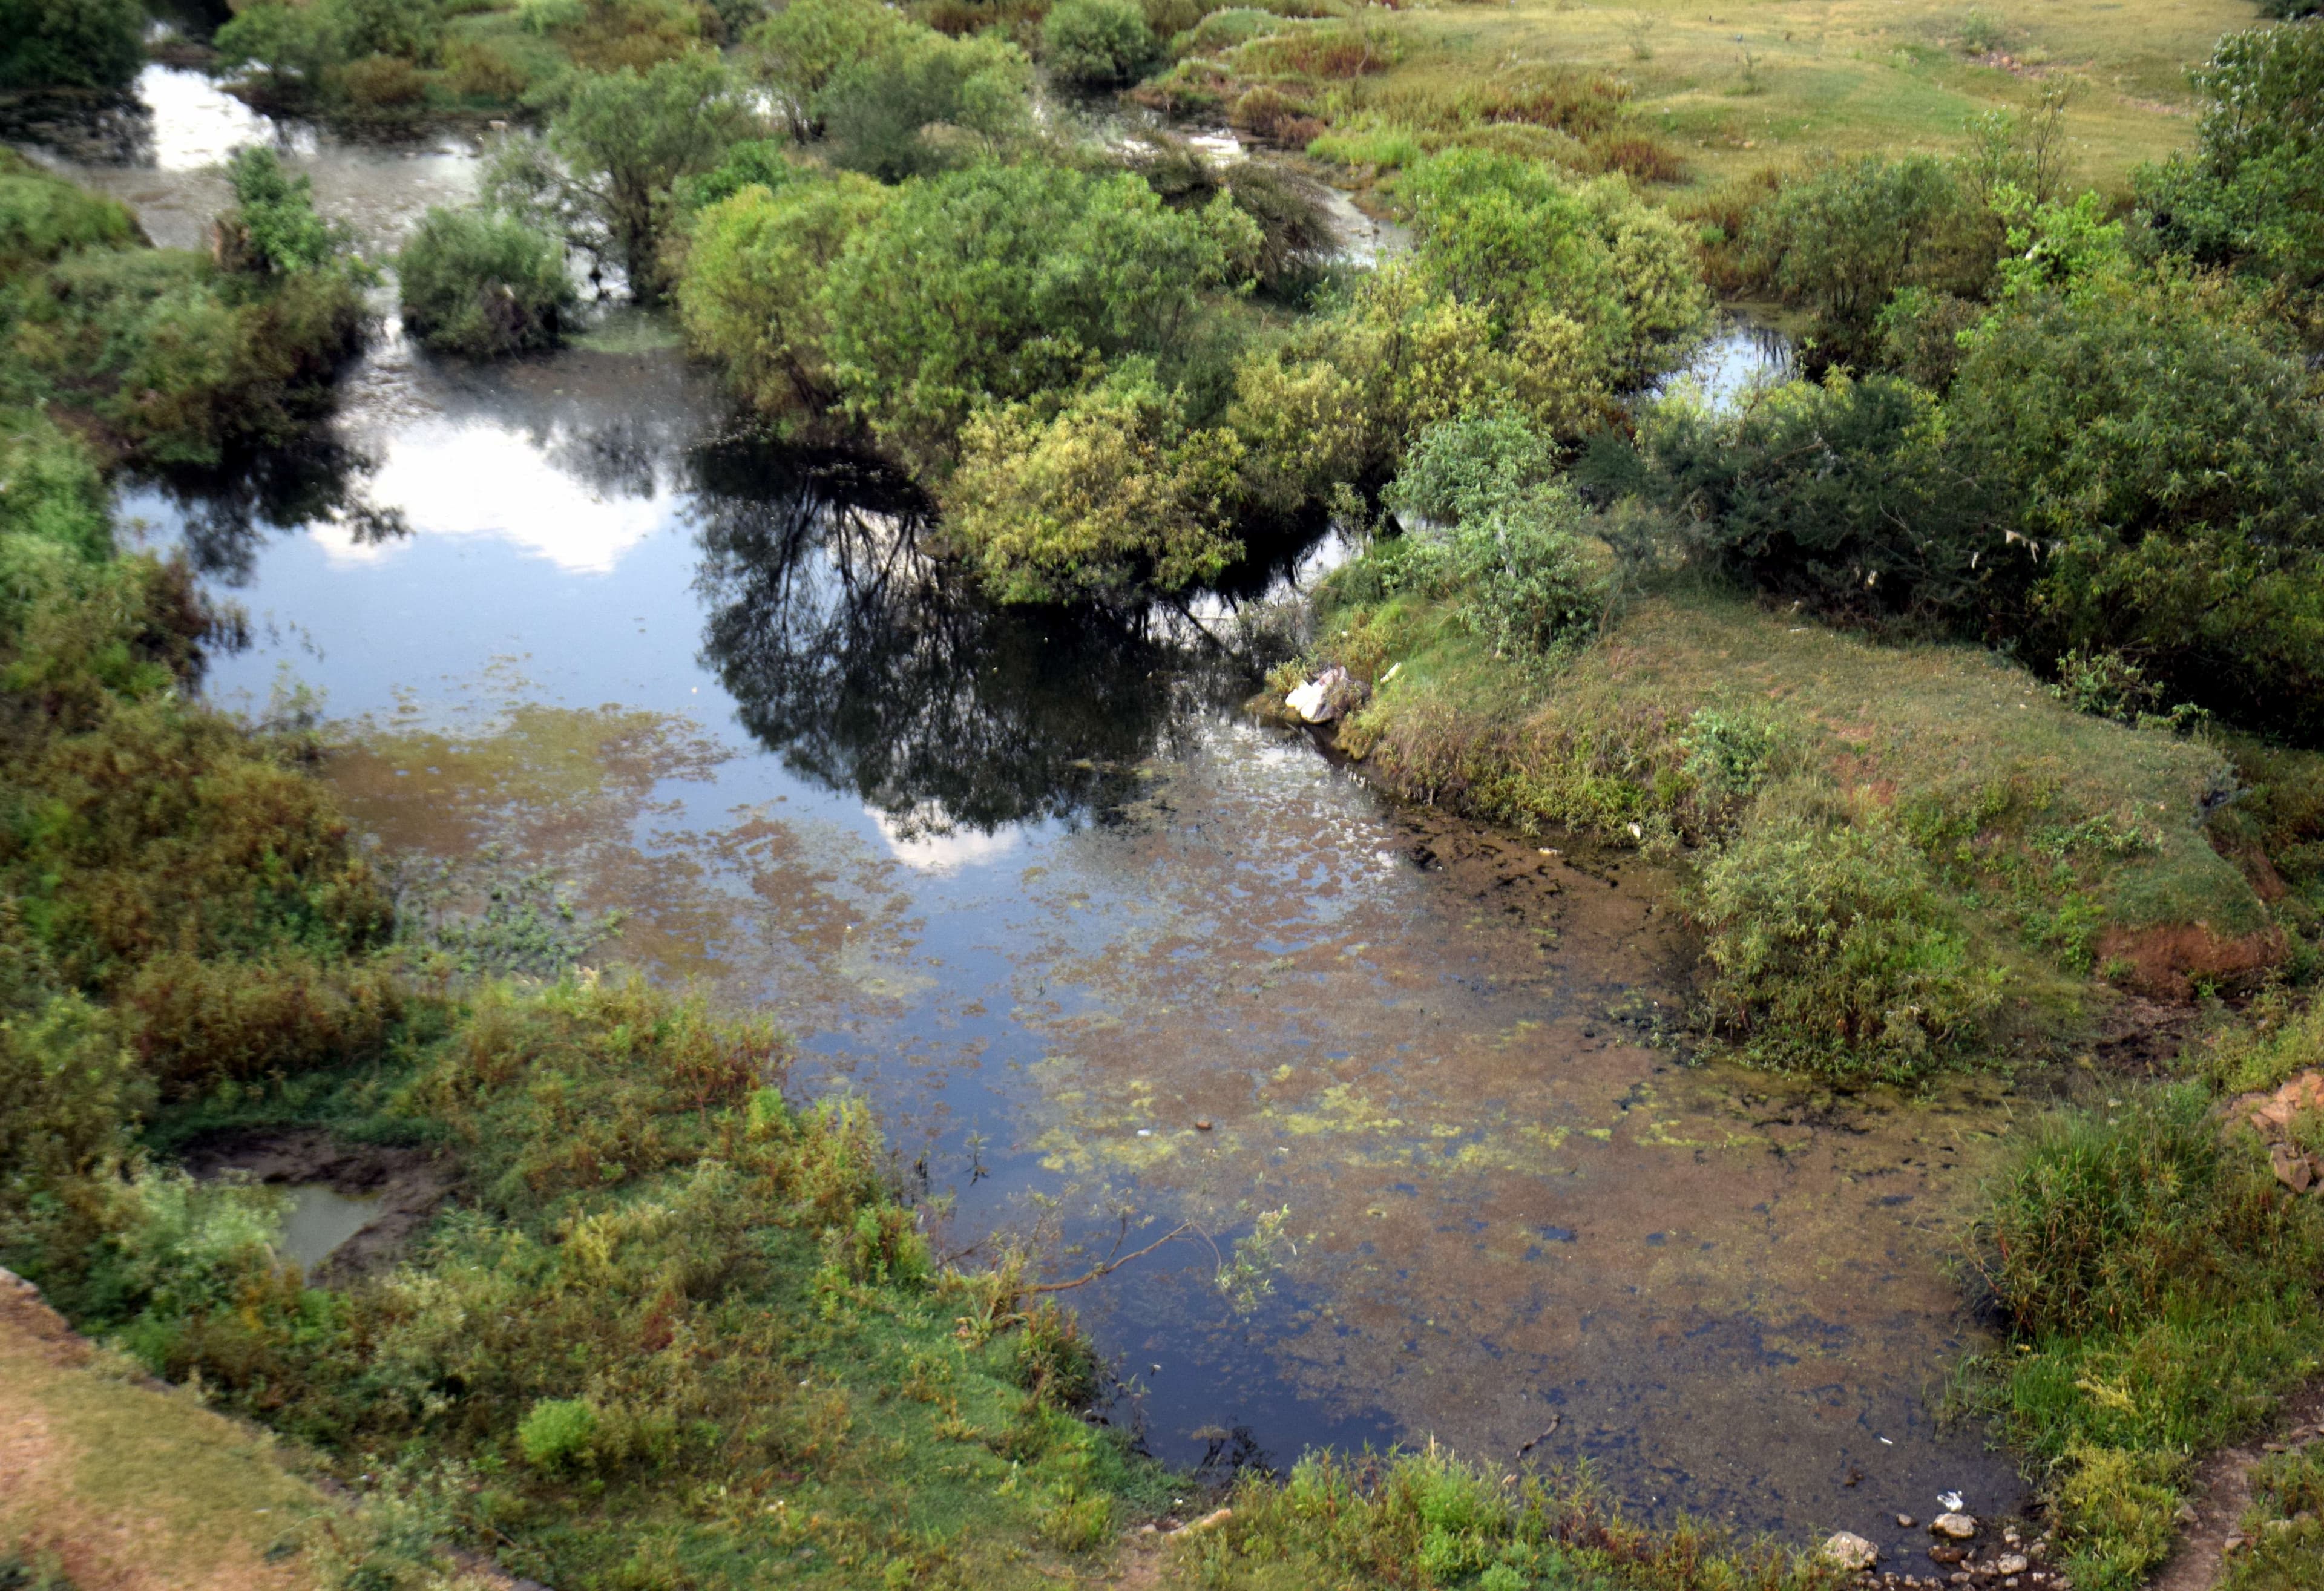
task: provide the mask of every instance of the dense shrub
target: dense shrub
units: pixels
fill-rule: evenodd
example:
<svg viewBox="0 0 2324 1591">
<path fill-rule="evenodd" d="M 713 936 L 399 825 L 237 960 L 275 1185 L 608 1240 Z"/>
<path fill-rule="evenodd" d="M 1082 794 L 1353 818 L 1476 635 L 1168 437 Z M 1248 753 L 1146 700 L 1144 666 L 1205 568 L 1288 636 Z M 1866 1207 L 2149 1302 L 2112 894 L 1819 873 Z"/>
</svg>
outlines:
<svg viewBox="0 0 2324 1591">
<path fill-rule="evenodd" d="M 431 207 L 396 262 L 401 311 L 406 327 L 434 350 L 484 358 L 554 346 L 578 299 L 558 242 L 513 218 L 479 212 Z"/>
<path fill-rule="evenodd" d="M 1572 336 L 1593 377 L 1611 388 L 1660 371 L 1702 334 L 1709 304 L 1684 232 L 1616 183 L 1574 188 L 1536 162 L 1471 150 L 1453 150 L 1423 161 L 1406 175 L 1417 243 L 1413 269 L 1429 288 L 1483 313 L 1497 337 L 1554 347 Z"/>
<path fill-rule="evenodd" d="M 677 294 L 681 323 L 692 347 L 721 360 L 737 390 L 787 429 L 815 416 L 837 399 L 839 388 L 828 353 L 829 324 L 822 291 L 825 277 L 848 242 L 875 216 L 891 191 L 859 175 L 843 172 L 832 179 L 788 180 L 779 189 L 755 184 L 704 210 L 689 234 L 686 271 Z"/>
<path fill-rule="evenodd" d="M 147 15 L 140 0 L 0 0 L 0 89 L 74 88 L 116 89 L 127 87 L 145 62 L 143 41 Z"/>
<path fill-rule="evenodd" d="M 2324 29 L 2310 24 L 2252 30 L 2223 37 L 2208 63 L 2194 74 L 2194 87 L 2204 106 L 2194 151 L 2138 173 L 2138 197 L 2158 242 L 2206 265 L 2233 264 L 2309 290 L 2324 282 Z"/>
<path fill-rule="evenodd" d="M 624 271 L 632 295 L 641 302 L 657 302 L 668 287 L 662 245 L 677 186 L 684 178 L 715 169 L 730 147 L 756 130 L 756 117 L 742 86 L 714 53 L 689 52 L 656 63 L 642 74 L 628 67 L 606 74 L 584 74 L 576 78 L 541 143 L 520 142 L 504 150 L 487 180 L 487 198 L 493 205 Z"/>
<path fill-rule="evenodd" d="M 1259 229 L 1228 202 L 1189 214 L 1168 210 L 1142 181 L 1127 174 L 1098 178 L 1059 167 L 1032 164 L 978 167 L 905 185 L 848 242 L 823 283 L 831 362 L 844 404 L 884 442 L 912 458 L 943 455 L 973 407 L 987 400 L 1006 403 L 1075 385 L 1101 362 L 1131 354 L 1167 354 L 1198 316 L 1204 295 L 1241 277 L 1259 250 Z"/>
<path fill-rule="evenodd" d="M 877 0 L 794 0 L 751 32 L 746 41 L 759 75 L 772 91 L 795 135 L 804 141 L 819 134 L 822 127 L 822 96 L 835 75 L 844 68 L 877 55 L 910 25 L 906 19 Z"/>
<path fill-rule="evenodd" d="M 85 248 L 124 248 L 143 242 L 142 232 L 127 209 L 116 200 L 96 195 L 44 171 L 13 151 L 0 150 L 0 276 L 11 276 L 51 262 L 71 250 Z"/>
<path fill-rule="evenodd" d="M 1875 321 L 1898 289 L 1946 285 L 1950 279 L 1948 243 L 1966 200 L 1950 170 L 1932 156 L 1868 157 L 1830 165 L 1786 183 L 1752 214 L 1745 235 L 1748 271 L 1788 301 L 1815 314 L 1815 337 L 1825 355 L 1840 360 L 1860 359 L 1873 349 Z"/>
<path fill-rule="evenodd" d="M 2005 510 L 1957 447 L 1935 397 L 1896 378 L 1877 374 L 1858 382 L 1836 372 L 1822 382 L 1794 382 L 1760 392 L 1723 415 L 1681 396 L 1648 409 L 1638 438 L 1658 500 L 1695 524 L 1706 559 L 1751 588 L 1804 601 L 1826 612 L 1850 618 L 1910 617 L 1946 627 L 1964 623 L 1995 597 L 2012 601 L 2030 576 L 2028 559 L 2011 551 L 1996 522 Z"/>
<path fill-rule="evenodd" d="M 954 167 L 996 152 L 1029 129 L 1030 65 L 1018 47 L 990 33 L 954 40 L 924 26 L 894 32 L 876 51 L 838 67 L 815 101 L 816 117 L 824 127 L 834 163 L 890 181 Z"/>
<path fill-rule="evenodd" d="M 1242 549 L 1227 529 L 1240 449 L 1231 433 L 1187 427 L 1174 396 L 1156 384 L 1150 363 L 1130 360 L 1097 385 L 1065 400 L 1052 417 L 1024 402 L 973 414 L 961 435 L 961 461 L 944 488 L 945 533 L 976 566 L 988 590 L 1003 602 L 1058 602 L 1075 598 L 1130 596 L 1145 588 L 1170 592 L 1218 575 Z"/>
<path fill-rule="evenodd" d="M 1949 405 L 1951 422 L 1986 481 L 2007 494 L 2023 533 L 2041 542 L 2041 575 L 2031 594 L 2030 632 L 2040 656 L 2111 648 L 2132 652 L 2172 694 L 2242 721 L 2313 736 L 2324 730 L 2324 432 L 2301 366 L 2216 310 L 2195 285 L 2107 273 L 2072 288 L 2029 294 L 1980 335 L 1964 355 Z"/>
<path fill-rule="evenodd" d="M 1057 0 L 1042 22 L 1044 60 L 1050 72 L 1068 82 L 1095 88 L 1134 81 L 1153 64 L 1158 49 L 1141 6 L 1133 0 Z"/>
<path fill-rule="evenodd" d="M 1908 1078 L 1978 1035 L 1998 998 L 1997 974 L 1979 962 L 1919 848 L 1876 805 L 1841 805 L 1807 783 L 1775 785 L 1758 796 L 1737 833 L 1702 865 L 1693 912 L 1710 933 L 1706 952 L 1713 971 L 1708 992 L 1712 1023 L 1756 1060 L 1846 1080 Z"/>
<path fill-rule="evenodd" d="M 1498 655 L 1517 660 L 1549 655 L 1593 633 L 1605 607 L 1609 572 L 1602 550 L 1582 529 L 1583 510 L 1571 486 L 1558 476 L 1556 455 L 1548 443 L 1507 409 L 1495 409 L 1439 423 L 1418 436 L 1382 501 L 1415 523 L 1405 534 L 1418 545 L 1403 555 L 1404 579 L 1457 599 L 1466 621 Z"/>
</svg>

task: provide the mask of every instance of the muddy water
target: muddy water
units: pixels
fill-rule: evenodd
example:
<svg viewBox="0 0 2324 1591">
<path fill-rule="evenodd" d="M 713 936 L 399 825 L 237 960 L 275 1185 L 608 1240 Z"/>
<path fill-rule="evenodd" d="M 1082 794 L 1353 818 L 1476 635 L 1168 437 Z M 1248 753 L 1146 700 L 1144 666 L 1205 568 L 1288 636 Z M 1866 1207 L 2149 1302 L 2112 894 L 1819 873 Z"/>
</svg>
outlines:
<svg viewBox="0 0 2324 1591">
<path fill-rule="evenodd" d="M 909 498 L 844 462 L 781 456 L 724 437 L 716 399 L 645 325 L 554 359 L 479 372 L 435 364 L 390 336 L 355 376 L 335 442 L 220 492 L 141 487 L 124 503 L 251 612 L 254 643 L 214 670 L 211 693 L 257 712 L 287 682 L 316 689 L 356 738 L 330 772 L 356 816 L 391 847 L 458 858 L 493 843 L 569 878 L 583 901 L 632 914 L 604 955 L 775 1013 L 799 1036 L 795 1090 L 855 1089 L 873 1099 L 948 1251 L 990 1254 L 1000 1233 L 1040 1234 L 1061 1276 L 1190 1221 L 1198 1232 L 1071 1296 L 1130 1381 L 1115 1410 L 1170 1460 L 1291 1459 L 1307 1444 L 1442 1440 L 1497 1467 L 1588 1459 L 1639 1511 L 1703 1513 L 1799 1537 L 1841 1525 L 1900 1546 L 1890 1521 L 1957 1488 L 1979 1513 L 2010 1507 L 2017 1486 L 1973 1434 L 1934 1430 L 1925 1395 L 1975 1337 L 1939 1266 L 1971 1181 L 2006 1132 L 2008 1099 L 1968 1083 L 1931 1102 L 1834 1099 L 1755 1075 L 1684 1066 L 1657 1038 L 1682 998 L 1689 951 L 1657 877 L 1637 862 L 1395 811 L 1304 738 L 1244 720 L 1225 621 L 1041 619 L 986 609 L 917 551 Z M 329 157 L 292 145 L 291 159 L 341 173 L 325 205 L 359 217 L 408 216 L 427 165 L 369 150 Z M 1213 1276 L 1266 1210 L 1287 1210 L 1277 1265 L 1238 1308 Z M 157 104 L 156 150 L 200 143 Z M 162 166 L 116 176 L 184 195 Z"/>
</svg>

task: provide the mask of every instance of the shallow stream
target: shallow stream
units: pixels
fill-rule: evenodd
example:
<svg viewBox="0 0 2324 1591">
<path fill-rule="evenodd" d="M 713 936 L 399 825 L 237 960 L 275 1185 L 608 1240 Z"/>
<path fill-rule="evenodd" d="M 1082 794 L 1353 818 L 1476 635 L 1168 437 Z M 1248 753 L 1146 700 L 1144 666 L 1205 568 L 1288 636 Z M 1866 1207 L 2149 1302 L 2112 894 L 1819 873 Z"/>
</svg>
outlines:
<svg viewBox="0 0 2324 1591">
<path fill-rule="evenodd" d="M 212 669 L 211 694 L 259 713 L 281 685 L 310 686 L 355 739 L 329 772 L 354 814 L 390 848 L 458 859 L 491 843 L 570 878 L 583 902 L 631 914 L 604 955 L 773 1013 L 799 1038 L 794 1091 L 859 1090 L 879 1107 L 901 1173 L 941 1209 L 946 1252 L 989 1251 L 994 1231 L 1055 1230 L 1062 1275 L 1191 1220 L 1204 1231 L 1070 1296 L 1130 1382 L 1114 1410 L 1172 1462 L 1290 1461 L 1305 1445 L 1442 1441 L 1499 1469 L 1586 1459 L 1639 1513 L 1705 1514 L 1800 1538 L 1845 1526 L 1896 1549 L 1949 1489 L 1988 1514 L 2016 1505 L 2018 1483 L 1975 1430 L 1938 1431 L 1928 1396 L 1978 1337 L 1941 1266 L 1972 1183 L 2011 1120 L 1999 1083 L 1961 1081 L 1929 1102 L 1832 1098 L 1769 1077 L 1684 1064 L 1656 1039 L 1683 998 L 1691 951 L 1649 867 L 1393 808 L 1301 735 L 1256 726 L 1235 707 L 1250 682 L 1186 621 L 1045 620 L 984 608 L 914 549 L 910 503 L 862 470 L 732 441 L 716 392 L 650 321 L 629 321 L 556 358 L 480 371 L 431 362 L 389 330 L 348 382 L 335 443 L 205 491 L 134 488 L 124 506 L 250 611 L 254 644 Z M 161 242 L 193 242 L 217 192 L 201 166 L 262 125 L 194 78 L 156 69 L 140 164 L 75 168 L 136 205 Z M 425 206 L 468 189 L 474 157 L 455 143 L 395 151 L 295 132 L 281 142 L 329 209 L 383 245 Z M 1240 1314 L 1212 1277 L 1261 1210 L 1289 1209 L 1273 1292 Z"/>
</svg>

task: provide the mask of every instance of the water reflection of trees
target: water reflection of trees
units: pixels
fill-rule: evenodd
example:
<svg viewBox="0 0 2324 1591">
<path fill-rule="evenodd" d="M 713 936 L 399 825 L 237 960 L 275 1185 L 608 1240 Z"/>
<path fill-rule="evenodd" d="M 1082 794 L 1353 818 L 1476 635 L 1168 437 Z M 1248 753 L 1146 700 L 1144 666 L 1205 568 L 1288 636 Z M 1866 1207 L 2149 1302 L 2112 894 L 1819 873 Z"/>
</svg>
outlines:
<svg viewBox="0 0 2324 1591">
<path fill-rule="evenodd" d="M 257 552 L 272 534 L 327 523 L 339 525 L 361 546 L 405 537 L 410 532 L 401 510 L 373 503 L 367 491 L 379 462 L 369 454 L 338 441 L 318 428 L 290 446 L 256 451 L 228 467 L 211 470 L 180 470 L 155 476 L 148 483 L 175 509 L 181 519 L 181 545 L 197 572 L 227 585 L 245 584 L 254 574 Z"/>
<path fill-rule="evenodd" d="M 1156 614 L 1051 613 L 994 607 L 920 549 L 927 506 L 901 483 L 849 461 L 729 446 L 701 455 L 696 513 L 704 556 L 697 584 L 708 608 L 706 658 L 737 702 L 745 727 L 798 772 L 857 796 L 909 828 L 991 830 L 1001 824 L 1109 809 L 1135 789 L 1136 767 L 1185 724 L 1180 707 L 1205 669 L 1234 667 L 1201 638 Z"/>
</svg>

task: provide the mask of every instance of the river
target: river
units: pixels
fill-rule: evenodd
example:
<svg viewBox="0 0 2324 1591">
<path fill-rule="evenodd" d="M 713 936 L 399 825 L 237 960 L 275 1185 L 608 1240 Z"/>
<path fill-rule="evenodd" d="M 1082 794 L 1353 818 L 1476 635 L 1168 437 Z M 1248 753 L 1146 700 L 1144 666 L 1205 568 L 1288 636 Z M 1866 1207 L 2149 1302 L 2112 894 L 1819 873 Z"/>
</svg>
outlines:
<svg viewBox="0 0 2324 1591">
<path fill-rule="evenodd" d="M 2009 1131 L 2014 1104 L 2000 1079 L 1956 1079 L 1925 1099 L 1836 1096 L 1775 1077 L 1685 1063 L 1667 1041 L 1693 953 L 1662 877 L 1635 858 L 1395 809 L 1305 737 L 1250 721 L 1226 605 L 1129 621 L 994 612 L 917 551 L 911 497 L 860 464 L 777 453 L 736 434 L 715 389 L 653 320 L 613 315 L 558 356 L 483 370 L 434 362 L 399 336 L 390 316 L 326 441 L 226 483 L 130 485 L 122 508 L 156 544 L 184 547 L 217 594 L 246 606 L 253 640 L 210 672 L 213 698 L 256 713 L 287 685 L 318 692 L 348 742 L 327 769 L 352 814 L 392 851 L 462 860 L 485 848 L 567 878 L 580 904 L 629 914 L 598 955 L 774 1015 L 798 1038 L 792 1091 L 855 1090 L 873 1102 L 945 1252 L 989 1256 L 1003 1234 L 1035 1237 L 1060 1276 L 1189 1221 L 1201 1231 L 1069 1296 L 1126 1379 L 1111 1411 L 1173 1463 L 1288 1463 L 1307 1445 L 1440 1441 L 1499 1470 L 1585 1460 L 1634 1512 L 1662 1520 L 1681 1510 L 1803 1540 L 1843 1527 L 1917 1557 L 1922 1541 L 1893 1522 L 1957 1490 L 1983 1514 L 2017 1507 L 2023 1489 L 1975 1430 L 1937 1430 L 1929 1400 L 1950 1364 L 1983 1341 L 1943 1270 L 1976 1179 Z M 266 136 L 381 253 L 424 207 L 472 190 L 476 152 L 457 137 L 381 147 L 263 123 L 191 74 L 153 68 L 141 87 L 151 116 L 42 155 L 134 204 L 158 242 L 192 244 L 221 189 L 206 167 L 240 138 Z M 1268 1293 L 1230 1301 L 1213 1274 L 1264 1210 L 1288 1210 Z M 1328 547 L 1270 573 L 1279 590 L 1312 578 Z M 1726 344 L 1702 367 L 1714 387 L 1749 354 Z"/>
</svg>

